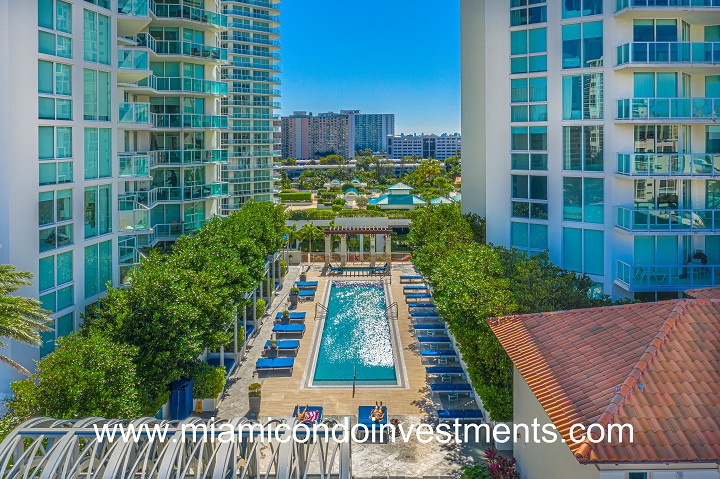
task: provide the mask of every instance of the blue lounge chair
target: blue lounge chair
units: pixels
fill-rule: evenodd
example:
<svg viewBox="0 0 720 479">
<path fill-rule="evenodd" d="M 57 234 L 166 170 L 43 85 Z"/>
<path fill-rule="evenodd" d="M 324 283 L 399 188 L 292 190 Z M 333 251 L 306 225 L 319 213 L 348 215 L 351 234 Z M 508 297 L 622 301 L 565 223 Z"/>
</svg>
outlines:
<svg viewBox="0 0 720 479">
<path fill-rule="evenodd" d="M 457 358 L 457 352 L 451 348 L 446 350 L 421 350 L 421 357 L 426 358 L 440 358 L 442 357 L 447 358 L 452 357 Z"/>
<path fill-rule="evenodd" d="M 408 303 L 408 308 L 413 309 L 435 309 L 436 305 L 432 302 L 427 302 L 425 303 Z"/>
<path fill-rule="evenodd" d="M 388 263 L 386 263 L 381 267 L 377 267 L 373 268 L 372 273 L 375 274 L 382 273 L 386 273 L 387 271 Z"/>
<path fill-rule="evenodd" d="M 362 424 L 368 428 L 370 435 L 374 431 L 378 431 L 374 434 L 380 434 L 380 438 L 382 441 L 382 434 L 387 427 L 388 423 L 388 414 L 386 406 L 382 406 L 384 417 L 382 420 L 377 422 L 370 418 L 371 413 L 376 408 L 373 406 L 359 406 L 358 411 L 358 425 Z"/>
<path fill-rule="evenodd" d="M 472 396 L 472 388 L 470 384 L 462 383 L 431 383 L 430 386 L 432 392 L 441 393 L 450 393 L 448 394 L 456 393 L 468 393 Z"/>
<path fill-rule="evenodd" d="M 316 290 L 312 289 L 314 290 L 300 290 L 298 295 L 300 299 L 305 299 L 314 298 L 315 294 L 316 294 Z"/>
<path fill-rule="evenodd" d="M 399 278 L 401 283 L 406 282 L 419 281 L 423 281 L 424 277 L 420 275 L 401 275 Z"/>
<path fill-rule="evenodd" d="M 322 421 L 323 413 L 323 407 L 317 406 L 308 406 L 306 410 L 304 406 L 299 406 L 307 415 L 306 421 L 314 422 L 319 423 Z M 297 405 L 293 410 L 292 417 L 295 418 L 297 417 L 298 409 Z"/>
<path fill-rule="evenodd" d="M 289 316 L 291 320 L 296 319 L 303 319 L 303 321 L 306 317 L 306 312 L 289 312 Z M 277 320 L 282 319 L 282 312 L 277 312 L 275 319 Z"/>
<path fill-rule="evenodd" d="M 292 373 L 294 365 L 295 358 L 289 357 L 291 358 L 275 358 L 271 359 L 265 358 L 259 358 L 256 362 L 256 366 L 255 368 L 257 372 L 264 371 L 288 370 Z"/>
<path fill-rule="evenodd" d="M 422 345 L 430 344 L 439 345 L 439 344 L 446 345 L 450 345 L 451 341 L 449 337 L 445 336 L 440 336 L 436 337 L 430 336 L 423 336 L 417 338 L 418 343 Z"/>
<path fill-rule="evenodd" d="M 442 410 L 437 410 L 438 417 L 440 421 L 455 421 L 456 419 L 460 421 L 484 421 L 484 416 L 482 410 L 476 409 L 444 409 Z"/>
<path fill-rule="evenodd" d="M 451 376 L 458 376 L 456 375 L 464 376 L 465 374 L 463 370 L 460 366 L 431 366 L 426 368 L 426 374 L 430 375 Z"/>
<path fill-rule="evenodd" d="M 403 287 L 404 291 L 421 290 L 427 290 L 429 286 L 425 285 L 406 285 Z"/>
<path fill-rule="evenodd" d="M 331 273 L 343 274 L 344 272 L 344 270 L 343 269 L 339 267 L 335 267 L 331 265 L 329 265 L 329 269 Z"/>
<path fill-rule="evenodd" d="M 316 289 L 318 286 L 318 281 L 306 281 L 304 282 L 297 282 L 296 281 L 295 286 L 300 289 Z"/>
<path fill-rule="evenodd" d="M 306 327 L 304 324 L 291 324 L 285 325 L 277 324 L 273 326 L 272 332 L 279 334 L 297 334 L 304 335 Z"/>
<path fill-rule="evenodd" d="M 417 323 L 412 325 L 415 332 L 426 331 L 432 331 L 441 332 L 439 331 L 445 332 L 445 323 Z"/>
<path fill-rule="evenodd" d="M 433 317 L 439 317 L 435 311 L 410 311 L 410 316 L 414 318 Z"/>
<path fill-rule="evenodd" d="M 432 295 L 428 293 L 420 293 L 416 294 L 405 294 L 406 302 L 408 302 L 411 300 L 419 300 L 426 299 L 430 300 L 432 297 Z"/>
<path fill-rule="evenodd" d="M 296 353 L 299 348 L 300 344 L 300 340 L 282 340 L 277 342 L 277 348 L 279 352 L 294 352 Z M 267 350 L 270 348 L 270 339 L 265 344 L 264 349 Z"/>
</svg>

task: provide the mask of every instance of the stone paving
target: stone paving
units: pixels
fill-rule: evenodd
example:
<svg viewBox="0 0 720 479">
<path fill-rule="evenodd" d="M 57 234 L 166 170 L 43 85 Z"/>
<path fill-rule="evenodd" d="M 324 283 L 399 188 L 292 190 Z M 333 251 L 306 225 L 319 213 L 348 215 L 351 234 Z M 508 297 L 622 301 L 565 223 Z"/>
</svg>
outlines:
<svg viewBox="0 0 720 479">
<path fill-rule="evenodd" d="M 411 263 L 394 263 L 391 275 L 383 277 L 389 283 L 393 301 L 398 303 L 398 327 L 402 353 L 408 380 L 406 388 L 357 388 L 354 399 L 351 388 L 326 389 L 304 388 L 303 378 L 310 358 L 315 329 L 315 301 L 321 301 L 326 281 L 343 277 L 323 275 L 321 264 L 314 264 L 308 274 L 308 281 L 319 281 L 317 296 L 314 301 L 301 301 L 295 311 L 306 311 L 306 332 L 301 341 L 292 374 L 272 373 L 258 377 L 254 375 L 254 364 L 261 355 L 264 344 L 272 335 L 271 331 L 276 312 L 288 308 L 287 295 L 300 274 L 300 267 L 291 265 L 282 287 L 277 292 L 254 337 L 249 340 L 244 352 L 245 358 L 233 374 L 218 406 L 216 417 L 226 419 L 248 415 L 249 409 L 247 390 L 250 383 L 257 382 L 262 384 L 261 418 L 290 416 L 296 403 L 323 406 L 325 416 L 340 417 L 349 416 L 354 424 L 359 405 L 370 405 L 381 400 L 388 408 L 389 417 L 398 419 L 404 425 L 427 423 L 432 425 L 437 423 L 435 410 L 441 408 L 467 408 L 476 407 L 474 400 L 462 395 L 459 400 L 449 404 L 446 395 L 442 400 L 436 396 L 431 396 L 425 371 L 414 336 L 399 277 L 403 274 L 417 274 Z M 455 476 L 460 466 L 478 459 L 487 445 L 475 443 L 445 446 L 435 442 L 424 444 L 414 440 L 406 444 L 401 441 L 391 444 L 353 444 L 353 473 L 354 477 L 393 476 L 413 477 L 436 476 Z"/>
</svg>

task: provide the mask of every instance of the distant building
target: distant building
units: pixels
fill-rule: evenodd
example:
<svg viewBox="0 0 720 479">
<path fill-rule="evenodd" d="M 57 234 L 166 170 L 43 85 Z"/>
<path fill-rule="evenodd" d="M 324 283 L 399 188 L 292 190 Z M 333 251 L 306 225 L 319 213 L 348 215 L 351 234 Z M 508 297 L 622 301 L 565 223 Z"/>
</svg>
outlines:
<svg viewBox="0 0 720 479">
<path fill-rule="evenodd" d="M 296 111 L 292 115 L 282 118 L 282 158 L 288 158 L 307 159 L 321 157 L 329 154 L 338 154 L 350 159 L 354 157 L 357 150 L 371 149 L 373 152 L 386 151 L 388 135 L 394 135 L 394 114 L 363 114 L 358 110 L 341 110 L 340 113 L 329 112 L 316 115 L 302 111 Z"/>
<path fill-rule="evenodd" d="M 415 209 L 426 205 L 426 202 L 419 196 L 412 194 L 413 188 L 403 183 L 398 183 L 388 187 L 388 193 L 369 200 L 369 204 L 378 206 L 380 210 L 391 209 Z"/>
<path fill-rule="evenodd" d="M 431 135 L 420 134 L 406 135 L 402 134 L 398 135 L 389 135 L 387 138 L 387 150 L 389 159 L 400 159 L 403 157 L 414 155 L 424 159 L 436 159 L 442 161 L 452 156 L 456 156 L 461 148 L 461 135 L 456 133 L 454 134 Z"/>
</svg>

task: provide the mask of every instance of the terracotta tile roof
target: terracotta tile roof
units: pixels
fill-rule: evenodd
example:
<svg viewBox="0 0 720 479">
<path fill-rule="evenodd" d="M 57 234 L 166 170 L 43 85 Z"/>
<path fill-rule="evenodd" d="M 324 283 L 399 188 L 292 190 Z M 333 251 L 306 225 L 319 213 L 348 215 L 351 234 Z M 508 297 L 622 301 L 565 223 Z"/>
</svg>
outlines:
<svg viewBox="0 0 720 479">
<path fill-rule="evenodd" d="M 715 287 L 713 288 L 709 288 L 701 289 L 686 291 L 685 294 L 689 297 L 695 299 L 720 299 L 720 287 Z"/>
<path fill-rule="evenodd" d="M 489 324 L 519 371 L 580 463 L 657 462 L 720 462 L 720 300 L 694 300 L 690 299 L 498 318 L 489 320 Z M 569 429 L 572 424 L 581 423 L 586 426 L 598 422 L 602 424 L 632 424 L 635 436 L 632 444 L 605 441 L 593 446 L 589 443 L 575 444 L 570 440 Z"/>
</svg>

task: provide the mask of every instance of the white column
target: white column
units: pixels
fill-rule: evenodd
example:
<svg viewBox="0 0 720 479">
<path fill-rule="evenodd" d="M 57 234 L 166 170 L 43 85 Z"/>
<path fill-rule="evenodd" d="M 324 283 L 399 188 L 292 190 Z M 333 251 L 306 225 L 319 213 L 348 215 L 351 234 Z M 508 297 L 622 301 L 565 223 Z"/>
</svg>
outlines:
<svg viewBox="0 0 720 479">
<path fill-rule="evenodd" d="M 235 310 L 233 328 L 233 343 L 235 359 L 236 363 L 238 360 L 238 313 L 237 315 L 238 308 L 236 304 L 235 306 Z"/>
<path fill-rule="evenodd" d="M 220 366 L 225 366 L 224 355 L 224 345 L 221 345 L 220 350 Z"/>
<path fill-rule="evenodd" d="M 341 259 L 341 266 L 345 266 L 347 262 L 347 239 L 346 234 L 342 234 L 341 237 L 340 253 Z"/>
<path fill-rule="evenodd" d="M 370 237 L 370 265 L 371 267 L 375 267 L 376 259 L 376 236 L 377 235 L 373 234 Z"/>
<path fill-rule="evenodd" d="M 392 257 L 392 256 L 391 235 L 387 234 L 389 235 L 385 235 L 385 238 L 386 262 L 388 262 L 388 266 L 391 261 Z"/>
<path fill-rule="evenodd" d="M 331 261 L 332 249 L 332 236 L 330 235 L 326 235 L 325 238 L 325 265 L 326 267 L 330 265 Z"/>
<path fill-rule="evenodd" d="M 359 244 L 359 259 L 361 262 L 364 261 L 364 234 L 358 234 Z"/>
</svg>

